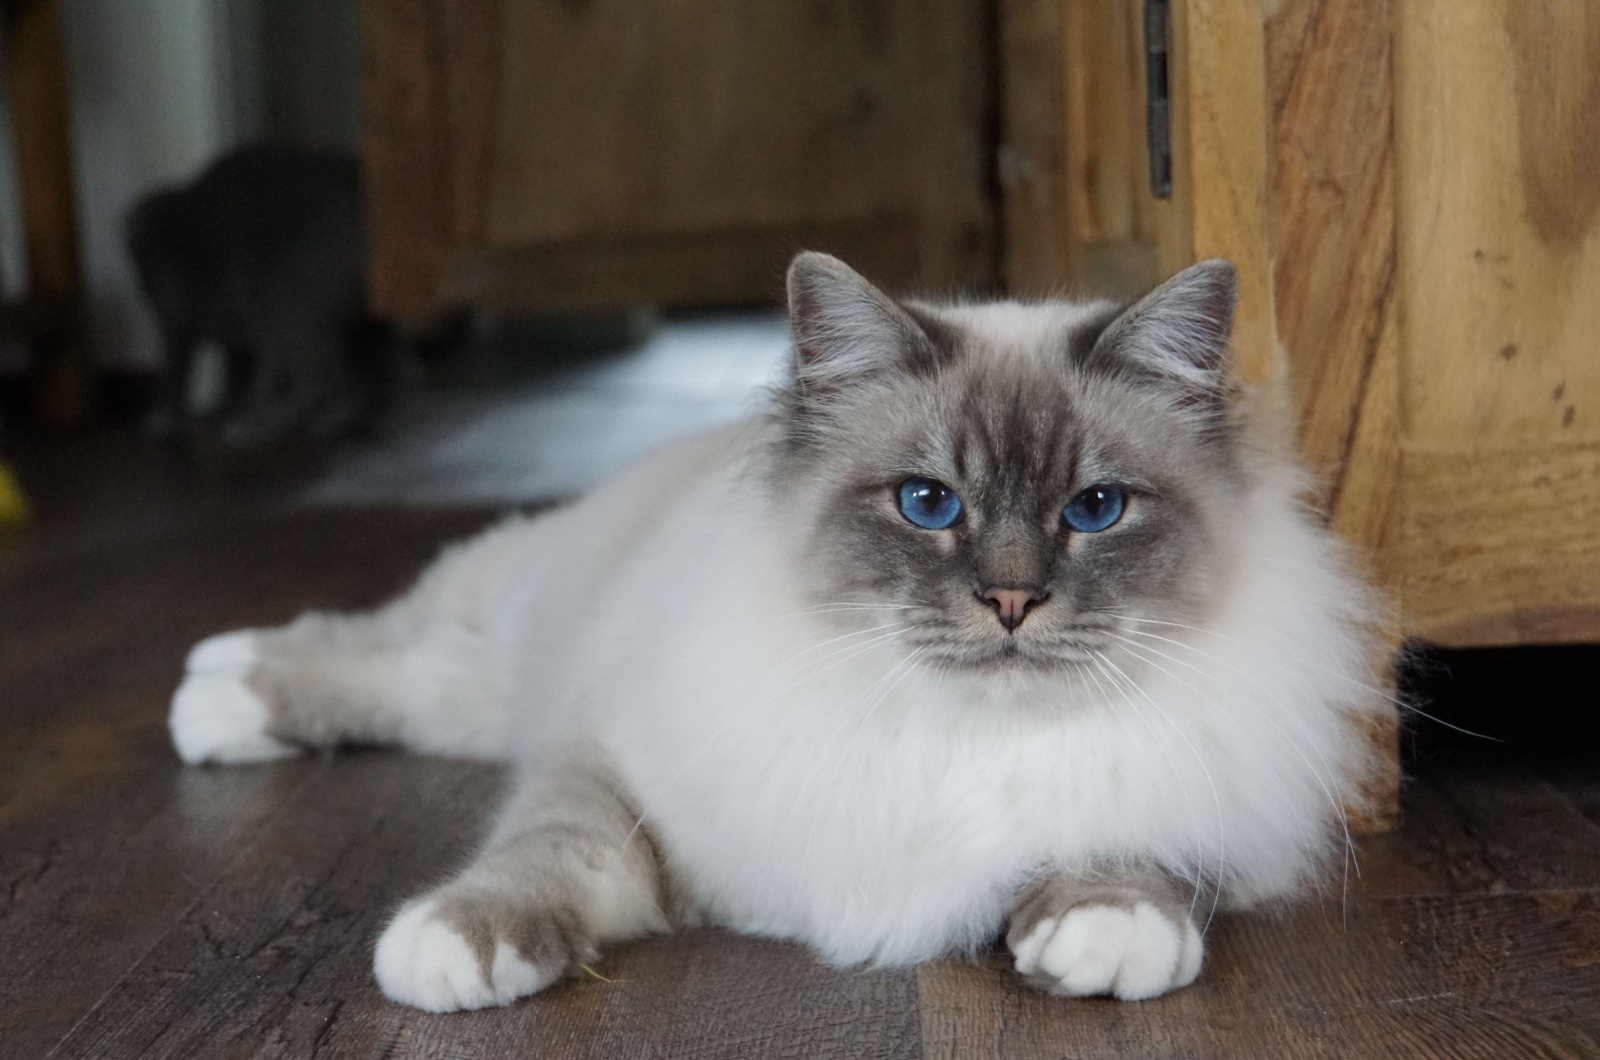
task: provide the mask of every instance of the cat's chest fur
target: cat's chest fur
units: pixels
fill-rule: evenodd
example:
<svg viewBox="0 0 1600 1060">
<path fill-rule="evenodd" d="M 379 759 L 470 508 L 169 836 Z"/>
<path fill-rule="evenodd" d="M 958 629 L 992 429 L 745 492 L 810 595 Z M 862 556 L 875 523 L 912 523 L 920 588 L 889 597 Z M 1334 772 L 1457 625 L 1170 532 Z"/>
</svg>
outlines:
<svg viewBox="0 0 1600 1060">
<path fill-rule="evenodd" d="M 999 930 L 1007 901 L 1029 874 L 1048 864 L 1091 866 L 1106 859 L 1200 848 L 1212 859 L 1221 814 L 1241 820 L 1233 791 L 1211 792 L 1212 780 L 1239 751 L 1209 726 L 1158 719 L 1153 709 L 1128 718 L 1090 694 L 1062 686 L 1053 718 L 1044 713 L 1045 690 L 1032 690 L 1033 703 L 1008 703 L 1004 692 L 982 698 L 891 660 L 861 658 L 781 693 L 763 689 L 701 701 L 691 713 L 630 712 L 610 741 L 670 862 L 717 920 L 747 931 L 803 938 L 833 960 L 905 962 L 980 944 Z"/>
<path fill-rule="evenodd" d="M 576 654 L 567 657 L 572 715 L 620 769 L 673 871 L 714 920 L 747 931 L 803 938 L 834 961 L 911 961 L 985 941 L 1001 927 L 1006 900 L 1029 873 L 1046 864 L 1080 864 L 1129 855 L 1216 869 L 1229 825 L 1252 817 L 1251 806 L 1225 781 L 1232 763 L 1260 753 L 1260 732 L 1210 715 L 1149 675 L 1118 693 L 1106 679 L 949 675 L 904 648 L 892 610 L 840 618 L 806 591 L 787 543 L 731 469 L 695 480 L 691 500 L 676 507 L 636 545 L 628 561 L 596 583 L 596 604 Z"/>
</svg>

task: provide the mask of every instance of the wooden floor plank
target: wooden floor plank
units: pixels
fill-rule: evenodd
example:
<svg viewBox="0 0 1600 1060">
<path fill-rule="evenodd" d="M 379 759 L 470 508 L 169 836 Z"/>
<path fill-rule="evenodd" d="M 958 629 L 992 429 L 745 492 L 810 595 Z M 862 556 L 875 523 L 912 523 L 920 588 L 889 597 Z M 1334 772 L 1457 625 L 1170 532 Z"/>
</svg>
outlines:
<svg viewBox="0 0 1600 1060">
<path fill-rule="evenodd" d="M 305 769 L 285 765 L 248 773 L 180 770 L 174 764 L 135 780 L 87 793 L 72 806 L 33 819 L 0 834 L 0 949 L 6 967 L 0 978 L 0 1039 L 3 1055 L 38 1056 L 63 1035 L 156 944 L 305 780 Z"/>
<path fill-rule="evenodd" d="M 974 966 L 942 961 L 922 969 L 923 1036 L 928 1058 L 1159 1057 L 1271 1057 L 1600 1055 L 1600 892 L 1571 890 L 1534 895 L 1454 896 L 1363 901 L 1350 908 L 1347 921 L 1335 905 L 1312 906 L 1284 919 L 1237 915 L 1220 918 L 1210 935 L 1207 967 L 1196 985 L 1166 997 L 1136 1004 L 1058 999 L 1017 990 L 1001 954 Z"/>
<path fill-rule="evenodd" d="M 348 998 L 377 999 L 370 973 L 370 948 L 385 917 L 399 901 L 438 878 L 470 852 L 497 787 L 497 771 L 480 764 L 415 760 L 372 752 L 322 765 L 279 815 L 263 825 L 250 846 L 58 1047 L 58 1056 L 311 1056 Z"/>
<path fill-rule="evenodd" d="M 1488 766 L 1481 763 L 1425 771 L 1409 779 L 1403 805 L 1404 820 L 1399 831 L 1367 845 L 1374 853 L 1355 890 L 1361 894 L 1488 893 L 1549 888 L 1600 887 L 1600 828 L 1563 795 L 1530 768 L 1515 762 Z M 1393 876 L 1401 862 L 1407 867 L 1403 875 Z"/>
<path fill-rule="evenodd" d="M 1578 760 L 1567 759 L 1543 765 L 1537 772 L 1556 792 L 1597 827 L 1600 827 L 1600 770 L 1592 760 Z"/>
</svg>

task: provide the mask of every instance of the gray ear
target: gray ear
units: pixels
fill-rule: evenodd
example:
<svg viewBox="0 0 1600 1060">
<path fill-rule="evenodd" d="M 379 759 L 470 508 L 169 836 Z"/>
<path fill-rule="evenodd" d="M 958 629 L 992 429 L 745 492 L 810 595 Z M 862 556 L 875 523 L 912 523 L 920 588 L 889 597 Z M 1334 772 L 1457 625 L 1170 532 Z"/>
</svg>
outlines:
<svg viewBox="0 0 1600 1060">
<path fill-rule="evenodd" d="M 1233 263 L 1224 259 L 1209 259 L 1184 269 L 1123 312 L 1099 337 L 1090 356 L 1092 362 L 1132 369 L 1174 385 L 1191 398 L 1225 393 L 1229 345 L 1238 293 L 1238 275 Z"/>
<path fill-rule="evenodd" d="M 796 376 L 802 400 L 825 396 L 864 379 L 896 371 L 905 364 L 908 353 L 927 342 L 916 322 L 900 307 L 839 259 L 819 252 L 802 252 L 791 261 L 787 281 L 790 326 L 796 349 Z"/>
</svg>

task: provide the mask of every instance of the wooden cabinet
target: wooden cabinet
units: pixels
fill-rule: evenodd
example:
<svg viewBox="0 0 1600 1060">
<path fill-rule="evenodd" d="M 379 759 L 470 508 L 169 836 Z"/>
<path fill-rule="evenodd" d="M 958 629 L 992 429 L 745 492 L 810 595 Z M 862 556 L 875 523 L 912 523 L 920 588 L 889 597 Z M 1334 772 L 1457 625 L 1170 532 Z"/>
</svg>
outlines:
<svg viewBox="0 0 1600 1060">
<path fill-rule="evenodd" d="M 454 303 L 513 310 L 763 302 L 779 297 L 787 258 L 803 247 L 833 250 L 895 288 L 987 288 L 995 281 L 998 247 L 992 178 L 993 36 L 986 0 L 761 0 L 363 0 L 366 143 L 373 220 L 372 297 L 381 312 L 415 320 Z"/>
<path fill-rule="evenodd" d="M 1047 235 L 1008 247 L 1006 278 L 1019 289 L 1053 286 L 1062 275 L 1079 286 L 1136 288 L 1194 259 L 1227 255 L 1241 266 L 1243 287 L 1237 343 L 1240 376 L 1287 396 L 1337 529 L 1359 546 L 1399 605 L 1400 635 L 1451 646 L 1600 640 L 1600 6 L 1583 0 L 1074 0 L 1008 0 L 1015 32 L 1001 40 L 1043 73 L 1008 81 L 1005 106 L 1021 176 L 1007 183 L 1007 231 Z M 1152 193 L 1146 131 L 1146 18 L 1166 19 L 1172 184 L 1170 199 Z M 1059 61 L 1051 68 L 1036 58 L 1051 42 Z"/>
</svg>

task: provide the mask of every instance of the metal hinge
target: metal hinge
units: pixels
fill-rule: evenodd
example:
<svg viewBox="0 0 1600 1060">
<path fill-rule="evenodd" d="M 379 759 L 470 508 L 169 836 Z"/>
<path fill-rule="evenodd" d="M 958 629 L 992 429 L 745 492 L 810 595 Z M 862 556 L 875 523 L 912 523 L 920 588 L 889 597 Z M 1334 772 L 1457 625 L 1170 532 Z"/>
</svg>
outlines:
<svg viewBox="0 0 1600 1060">
<path fill-rule="evenodd" d="M 1158 198 L 1170 198 L 1172 194 L 1172 162 L 1169 84 L 1169 31 L 1170 21 L 1168 0 L 1144 0 L 1144 21 L 1147 100 L 1147 134 L 1152 194 Z"/>
</svg>

